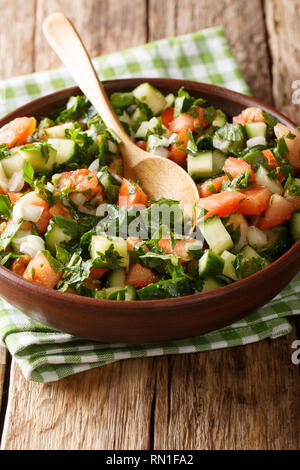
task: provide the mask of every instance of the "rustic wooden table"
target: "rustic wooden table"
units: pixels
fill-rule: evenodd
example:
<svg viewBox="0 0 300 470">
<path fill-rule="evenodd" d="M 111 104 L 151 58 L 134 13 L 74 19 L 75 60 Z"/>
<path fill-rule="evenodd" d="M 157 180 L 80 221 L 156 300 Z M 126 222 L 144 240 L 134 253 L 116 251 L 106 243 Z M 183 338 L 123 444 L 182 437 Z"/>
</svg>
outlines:
<svg viewBox="0 0 300 470">
<path fill-rule="evenodd" d="M 42 385 L 25 381 L 15 362 L 11 362 L 4 350 L 0 348 L 0 390 L 2 449 L 167 449 L 299 449 L 299 368 L 291 363 L 291 345 L 300 333 L 296 323 L 290 336 L 273 341 L 266 341 L 248 346 L 199 354 L 128 360 L 69 378 L 53 384 Z M 274 105 L 289 116 L 300 121 L 300 108 L 291 102 L 292 82 L 300 78 L 300 0 L 25 0 L 0 0 L 0 79 L 46 69 L 59 65 L 58 60 L 48 46 L 41 32 L 42 21 L 49 13 L 60 10 L 71 18 L 81 33 L 91 55 L 95 56 L 158 39 L 194 31 L 214 25 L 223 25 L 237 60 L 254 96 Z"/>
</svg>

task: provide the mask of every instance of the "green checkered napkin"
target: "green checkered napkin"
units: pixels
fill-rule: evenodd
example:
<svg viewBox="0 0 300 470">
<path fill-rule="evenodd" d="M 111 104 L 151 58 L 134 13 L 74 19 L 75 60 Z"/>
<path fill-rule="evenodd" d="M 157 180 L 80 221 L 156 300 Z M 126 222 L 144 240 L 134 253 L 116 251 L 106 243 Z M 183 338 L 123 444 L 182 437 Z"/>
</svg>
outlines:
<svg viewBox="0 0 300 470">
<path fill-rule="evenodd" d="M 162 344 L 133 346 L 99 343 L 80 339 L 63 332 L 56 331 L 33 321 L 0 298 L 0 339 L 17 361 L 24 375 L 28 379 L 40 382 L 52 382 L 73 374 L 94 368 L 122 359 L 197 352 L 247 344 L 268 338 L 275 338 L 290 333 L 291 327 L 285 316 L 300 314 L 300 273 L 273 301 L 245 319 L 221 330 L 195 338 Z M 102 79 L 109 79 L 131 77 L 168 77 L 201 81 L 220 85 L 242 93 L 250 93 L 232 55 L 222 28 L 218 27 L 171 39 L 167 39 L 95 59 L 94 64 Z M 65 69 L 59 69 L 6 80 L 0 83 L 0 111 L 2 115 L 31 100 L 45 94 L 73 85 L 74 83 Z"/>
</svg>

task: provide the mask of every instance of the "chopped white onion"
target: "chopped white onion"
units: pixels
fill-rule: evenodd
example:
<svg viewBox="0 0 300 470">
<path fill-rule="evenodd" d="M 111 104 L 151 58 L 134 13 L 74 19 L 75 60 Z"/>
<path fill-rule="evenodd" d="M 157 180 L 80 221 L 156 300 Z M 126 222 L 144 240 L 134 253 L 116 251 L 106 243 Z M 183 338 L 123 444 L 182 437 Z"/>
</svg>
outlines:
<svg viewBox="0 0 300 470">
<path fill-rule="evenodd" d="M 47 181 L 46 188 L 47 190 L 51 192 L 55 191 L 54 190 L 54 185 L 52 183 L 48 182 Z"/>
<path fill-rule="evenodd" d="M 96 216 L 99 217 L 104 217 L 104 216 L 107 211 L 107 204 L 105 203 L 103 203 L 99 205 L 96 210 Z"/>
<path fill-rule="evenodd" d="M 175 133 L 171 134 L 171 135 L 168 140 L 169 145 L 171 145 L 176 142 L 177 142 L 178 138 L 178 135 Z"/>
<path fill-rule="evenodd" d="M 256 248 L 257 247 L 262 247 L 268 244 L 267 233 L 254 226 L 249 226 L 247 232 L 247 240 L 250 245 Z"/>
<path fill-rule="evenodd" d="M 99 169 L 99 159 L 95 159 L 97 160 L 94 160 L 91 164 L 88 169 L 96 174 Z"/>
<path fill-rule="evenodd" d="M 78 206 L 78 207 L 83 205 L 86 201 L 86 198 L 83 194 L 79 193 L 72 193 L 70 197 L 74 204 Z"/>
<path fill-rule="evenodd" d="M 88 208 L 83 205 L 79 206 L 78 205 L 78 210 L 83 213 L 91 215 L 95 215 L 95 209 Z"/>
<path fill-rule="evenodd" d="M 43 239 L 41 237 L 33 235 L 28 235 L 27 237 L 23 238 L 20 247 L 20 252 L 26 254 L 30 255 L 32 258 L 40 251 L 44 250 L 45 248 L 45 243 Z"/>
<path fill-rule="evenodd" d="M 164 147 L 156 147 L 158 148 L 151 149 L 150 152 L 151 153 L 155 155 L 160 156 L 164 158 L 168 158 L 169 156 L 169 150 Z"/>
<path fill-rule="evenodd" d="M 20 252 L 20 248 L 21 244 L 25 239 L 28 235 L 31 235 L 31 232 L 28 230 L 19 230 L 17 234 L 14 237 L 12 241 L 12 245 L 13 249 L 17 252 Z"/>
<path fill-rule="evenodd" d="M 13 174 L 13 175 L 8 182 L 8 190 L 11 192 L 20 192 L 22 189 L 24 185 L 23 172 L 23 170 L 20 170 L 20 171 Z"/>
<path fill-rule="evenodd" d="M 117 144 L 115 142 L 111 141 L 109 141 L 108 144 L 108 148 L 109 152 L 114 153 L 112 154 L 117 154 L 119 153 L 119 149 Z M 98 161 L 99 163 L 99 160 Z"/>
<path fill-rule="evenodd" d="M 23 217 L 23 213 L 22 209 L 23 209 L 21 202 L 21 199 L 20 202 L 18 202 L 14 205 L 12 213 L 12 218 L 13 222 L 18 223 Z"/>
<path fill-rule="evenodd" d="M 30 221 L 34 223 L 38 222 L 44 210 L 44 207 L 29 204 L 27 205 L 23 205 L 22 208 L 22 214 L 23 214 L 22 218 L 25 220 Z"/>
</svg>

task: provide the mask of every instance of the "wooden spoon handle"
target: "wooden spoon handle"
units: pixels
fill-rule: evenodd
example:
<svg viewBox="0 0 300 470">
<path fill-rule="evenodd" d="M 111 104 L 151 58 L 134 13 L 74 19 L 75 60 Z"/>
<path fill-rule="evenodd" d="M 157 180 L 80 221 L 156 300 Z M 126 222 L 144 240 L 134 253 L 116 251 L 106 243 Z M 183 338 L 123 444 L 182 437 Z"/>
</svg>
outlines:
<svg viewBox="0 0 300 470">
<path fill-rule="evenodd" d="M 111 105 L 108 97 L 99 79 L 88 54 L 72 23 L 61 13 L 54 13 L 46 18 L 43 24 L 43 31 L 48 41 L 54 50 L 68 69 L 82 91 L 97 110 L 107 127 L 111 128 L 123 142 L 132 143 L 119 121 Z"/>
</svg>

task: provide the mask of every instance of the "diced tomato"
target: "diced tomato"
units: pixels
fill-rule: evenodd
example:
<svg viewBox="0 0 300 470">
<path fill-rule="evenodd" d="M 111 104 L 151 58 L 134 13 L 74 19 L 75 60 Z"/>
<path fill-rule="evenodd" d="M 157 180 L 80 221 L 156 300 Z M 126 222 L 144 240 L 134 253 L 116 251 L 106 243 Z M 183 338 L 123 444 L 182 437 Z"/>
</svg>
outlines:
<svg viewBox="0 0 300 470">
<path fill-rule="evenodd" d="M 0 185 L 0 195 L 4 195 L 5 193 L 5 192 Z"/>
<path fill-rule="evenodd" d="M 223 191 L 223 192 L 209 196 L 205 198 L 200 199 L 199 204 L 200 206 L 205 208 L 208 212 L 204 217 L 204 219 L 217 215 L 220 217 L 225 217 L 234 212 L 236 212 L 240 204 L 246 197 L 245 195 L 239 192 L 235 191 Z"/>
<path fill-rule="evenodd" d="M 147 147 L 147 142 L 142 140 L 141 141 L 137 141 L 136 144 L 138 147 L 145 151 L 146 151 Z"/>
<path fill-rule="evenodd" d="M 52 216 L 60 215 L 65 217 L 72 218 L 72 216 L 69 210 L 64 206 L 62 202 L 59 202 L 50 207 L 49 212 L 51 215 Z"/>
<path fill-rule="evenodd" d="M 246 215 L 258 215 L 262 213 L 267 209 L 272 193 L 268 188 L 264 187 L 251 187 L 243 191 L 243 193 L 246 197 L 246 199 L 240 203 L 237 209 L 238 213 Z"/>
<path fill-rule="evenodd" d="M 226 176 L 221 176 L 214 179 L 212 179 L 208 180 L 201 184 L 199 188 L 199 193 L 200 197 L 204 198 L 219 192 L 223 181 L 227 181 L 229 178 L 225 175 Z M 213 188 L 208 189 L 208 186 L 212 186 Z"/>
<path fill-rule="evenodd" d="M 62 272 L 56 273 L 51 266 L 46 256 L 42 252 L 38 252 L 29 264 L 24 274 L 24 278 L 30 281 L 49 288 L 54 288 L 59 281 L 62 275 Z"/>
<path fill-rule="evenodd" d="M 279 166 L 274 156 L 272 151 L 269 149 L 267 149 L 262 151 L 263 155 L 267 158 L 268 162 L 269 165 L 278 168 Z M 282 182 L 283 182 L 285 178 L 283 173 L 281 172 L 283 171 L 279 171 L 278 176 L 279 181 Z"/>
<path fill-rule="evenodd" d="M 28 138 L 35 132 L 37 123 L 35 118 L 31 117 L 21 117 L 15 119 L 4 126 L 0 130 L 0 143 L 6 144 L 9 149 L 16 145 L 21 145 L 25 144 Z"/>
<path fill-rule="evenodd" d="M 109 270 L 110 269 L 102 268 L 91 268 L 90 273 L 89 279 L 96 280 L 97 280 L 103 277 Z"/>
<path fill-rule="evenodd" d="M 253 171 L 251 167 L 246 161 L 231 157 L 230 157 L 226 159 L 225 164 L 223 168 L 223 171 L 231 176 L 233 179 L 242 174 L 248 170 L 250 171 L 250 176 L 249 180 L 251 181 L 255 181 L 255 176 Z"/>
<path fill-rule="evenodd" d="M 283 197 L 275 193 L 271 198 L 269 207 L 267 209 L 263 217 L 258 221 L 257 225 L 260 229 L 265 230 L 276 226 L 281 224 L 290 218 L 295 209 L 294 206 Z"/>
<path fill-rule="evenodd" d="M 148 197 L 137 184 L 133 183 L 127 179 L 123 178 L 122 184 L 120 189 L 118 203 L 119 207 L 125 206 L 123 207 L 129 208 L 133 206 L 146 205 L 149 199 Z"/>
<path fill-rule="evenodd" d="M 263 116 L 263 113 L 261 109 L 256 107 L 250 107 L 245 109 L 239 114 L 241 115 L 235 116 L 233 118 L 233 122 L 234 124 L 239 123 L 243 125 L 248 124 L 246 123 L 261 122 L 265 122 L 265 120 Z"/>
<path fill-rule="evenodd" d="M 38 196 L 36 192 L 32 191 L 24 195 L 20 196 L 16 199 L 16 204 L 28 205 L 32 205 L 45 208 L 41 215 L 39 219 L 35 224 L 37 229 L 39 233 L 43 233 L 46 231 L 52 216 L 49 211 L 49 204 L 45 200 Z M 27 225 L 27 229 L 30 229 L 32 223 L 25 221 L 22 227 L 24 231 Z"/>
<path fill-rule="evenodd" d="M 51 213 L 46 209 L 45 208 L 39 219 L 35 224 L 36 227 L 38 232 L 41 233 L 41 234 L 46 232 L 49 224 L 52 217 Z"/>
<path fill-rule="evenodd" d="M 197 106 L 196 107 L 197 113 L 198 115 L 196 119 L 195 117 L 194 124 L 195 130 L 197 130 L 201 125 L 204 129 L 205 128 L 209 125 L 207 124 L 209 123 L 205 122 L 204 117 L 205 110 L 203 107 Z"/>
<path fill-rule="evenodd" d="M 173 121 L 174 121 L 174 108 L 170 107 L 171 108 L 167 108 L 163 113 L 161 117 L 162 119 L 162 124 L 166 127 L 168 128 L 170 123 Z"/>
<path fill-rule="evenodd" d="M 144 287 L 148 285 L 158 281 L 159 279 L 157 275 L 149 268 L 145 267 L 140 264 L 135 264 L 130 266 L 127 276 L 126 280 L 126 284 L 135 286 L 137 288 Z"/>
<path fill-rule="evenodd" d="M 300 208 L 300 196 L 297 196 L 289 195 L 287 190 L 286 193 L 284 195 L 285 199 L 290 203 L 297 209 Z"/>
<path fill-rule="evenodd" d="M 185 164 L 186 160 L 186 155 L 187 155 L 184 149 L 186 149 L 188 142 L 189 138 L 188 137 L 188 130 L 184 129 L 183 130 L 179 132 L 177 142 L 173 144 L 172 145 L 170 151 L 169 158 L 179 165 L 181 165 Z"/>
<path fill-rule="evenodd" d="M 22 277 L 28 265 L 31 260 L 31 258 L 29 255 L 25 255 L 21 257 L 16 259 L 15 259 L 10 268 L 14 273 L 20 275 Z"/>
<path fill-rule="evenodd" d="M 129 251 L 133 251 L 136 244 L 142 241 L 142 239 L 138 237 L 128 237 L 126 241 L 127 246 L 127 250 Z"/>
<path fill-rule="evenodd" d="M 183 130 L 188 130 L 195 131 L 195 118 L 189 114 L 182 113 L 170 123 L 168 127 L 171 132 L 178 133 L 182 131 Z"/>
<path fill-rule="evenodd" d="M 20 198 L 21 197 L 23 196 L 23 193 L 21 193 L 9 192 L 8 195 L 9 198 L 11 203 L 12 204 L 16 203 Z"/>
<path fill-rule="evenodd" d="M 103 189 L 99 183 L 96 174 L 87 169 L 81 169 L 62 173 L 58 183 L 60 189 L 68 188 L 69 189 L 79 191 L 85 193 L 86 198 L 90 198 L 94 196 L 99 193 L 103 193 Z"/>
<path fill-rule="evenodd" d="M 173 250 L 172 245 L 172 241 L 171 243 L 170 237 L 164 237 L 159 241 L 159 245 L 166 253 L 170 254 L 174 254 L 182 258 L 186 258 L 191 259 L 191 258 L 188 252 L 189 247 L 197 245 L 201 245 L 199 241 L 195 239 L 178 240 L 175 245 Z"/>
</svg>

